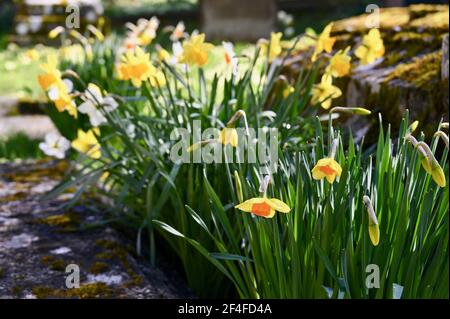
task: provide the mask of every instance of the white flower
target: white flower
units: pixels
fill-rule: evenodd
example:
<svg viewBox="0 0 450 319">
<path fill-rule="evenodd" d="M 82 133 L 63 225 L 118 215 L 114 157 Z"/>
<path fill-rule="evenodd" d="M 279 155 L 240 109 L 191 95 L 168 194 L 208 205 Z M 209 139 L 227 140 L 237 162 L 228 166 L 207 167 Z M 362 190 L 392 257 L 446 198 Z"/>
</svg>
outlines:
<svg viewBox="0 0 450 319">
<path fill-rule="evenodd" d="M 136 135 L 135 132 L 136 127 L 135 126 L 135 125 L 131 123 L 127 126 L 126 131 L 127 135 L 132 139 L 134 139 Z"/>
<path fill-rule="evenodd" d="M 102 106 L 105 112 L 111 112 L 117 108 L 118 104 L 111 96 L 107 96 L 103 97 L 102 93 L 99 87 L 94 84 L 90 83 L 87 88 L 85 92 L 85 100 L 78 108 L 79 112 L 88 115 L 90 122 L 93 127 L 97 127 L 102 124 L 107 122 L 106 118 L 97 106 L 97 105 Z"/>
<path fill-rule="evenodd" d="M 175 65 L 180 59 L 183 54 L 183 48 L 181 43 L 179 42 L 175 42 L 172 44 L 172 48 L 173 54 L 169 62 L 171 65 Z"/>
<path fill-rule="evenodd" d="M 233 44 L 229 42 L 222 42 L 223 46 L 225 50 L 225 61 L 227 65 L 231 65 L 232 67 L 232 71 L 234 76 L 237 76 L 238 72 L 238 61 L 234 48 Z"/>
<path fill-rule="evenodd" d="M 185 34 L 185 26 L 183 21 L 180 21 L 176 26 L 174 29 L 174 30 L 170 36 L 170 40 L 174 42 L 176 42 L 180 40 Z"/>
<path fill-rule="evenodd" d="M 39 144 L 39 147 L 46 155 L 55 157 L 59 159 L 64 159 L 66 151 L 70 148 L 70 142 L 65 138 L 53 132 L 49 132 L 45 137 L 45 141 Z"/>
</svg>

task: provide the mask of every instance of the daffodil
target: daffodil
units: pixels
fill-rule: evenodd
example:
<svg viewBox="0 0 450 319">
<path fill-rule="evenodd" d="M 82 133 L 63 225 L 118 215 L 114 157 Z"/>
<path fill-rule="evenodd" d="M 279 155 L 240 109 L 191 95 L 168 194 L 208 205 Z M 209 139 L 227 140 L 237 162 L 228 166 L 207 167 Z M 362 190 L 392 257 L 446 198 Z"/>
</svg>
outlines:
<svg viewBox="0 0 450 319">
<path fill-rule="evenodd" d="M 332 103 L 332 99 L 336 98 L 342 95 L 342 91 L 337 87 L 332 84 L 332 78 L 330 74 L 325 73 L 322 77 L 320 83 L 315 85 L 312 90 L 312 97 L 311 102 L 314 104 L 320 103 L 321 107 L 325 109 L 329 109 Z"/>
<path fill-rule="evenodd" d="M 445 187 L 446 185 L 446 179 L 445 174 L 442 168 L 436 160 L 430 162 L 428 158 L 426 157 L 425 157 L 421 159 L 421 162 L 422 166 L 427 173 L 431 175 L 434 181 L 441 187 Z"/>
<path fill-rule="evenodd" d="M 283 90 L 282 93 L 283 97 L 286 98 L 292 93 L 293 93 L 295 89 L 294 88 L 293 86 L 288 84 Z"/>
<path fill-rule="evenodd" d="M 26 51 L 25 55 L 30 61 L 34 61 L 38 60 L 40 56 L 39 52 L 35 49 L 31 49 Z"/>
<path fill-rule="evenodd" d="M 363 37 L 361 45 L 355 50 L 355 54 L 360 60 L 362 65 L 366 65 L 372 63 L 379 58 L 383 56 L 385 52 L 385 48 L 381 36 L 379 29 L 371 29 L 368 34 Z"/>
<path fill-rule="evenodd" d="M 58 26 L 56 27 L 49 32 L 48 35 L 49 39 L 54 39 L 59 35 L 65 31 L 64 27 L 60 26 Z"/>
<path fill-rule="evenodd" d="M 183 45 L 183 54 L 180 60 L 181 63 L 185 63 L 189 65 L 196 65 L 200 67 L 204 66 L 208 61 L 209 53 L 214 47 L 211 43 L 204 42 L 205 38 L 205 33 L 193 35 L 189 39 L 184 41 L 182 47 Z"/>
<path fill-rule="evenodd" d="M 169 62 L 170 62 L 171 56 L 169 52 L 163 48 L 160 48 L 158 52 L 158 57 L 160 61 Z"/>
<path fill-rule="evenodd" d="M 222 42 L 223 46 L 225 50 L 224 58 L 226 65 L 231 66 L 233 75 L 237 75 L 238 71 L 238 60 L 232 43 L 228 42 Z"/>
<path fill-rule="evenodd" d="M 78 108 L 80 113 L 88 114 L 90 122 L 93 127 L 97 127 L 102 124 L 107 122 L 106 118 L 97 106 L 101 106 L 105 112 L 110 112 L 114 110 L 118 107 L 118 103 L 110 96 L 107 95 L 104 97 L 100 89 L 96 84 L 90 83 L 87 88 L 84 95 L 84 101 Z"/>
<path fill-rule="evenodd" d="M 170 36 L 170 40 L 174 42 L 176 42 L 178 41 L 185 36 L 185 26 L 183 21 L 180 21 L 175 27 L 173 30 L 172 34 Z"/>
<path fill-rule="evenodd" d="M 276 211 L 283 213 L 290 213 L 290 208 L 287 204 L 280 200 L 275 198 L 255 197 L 244 202 L 234 207 L 245 212 L 249 212 L 261 217 L 270 218 L 274 217 Z"/>
<path fill-rule="evenodd" d="M 44 72 L 43 74 L 38 75 L 38 81 L 41 87 L 44 91 L 47 91 L 51 86 L 56 84 L 61 78 L 61 74 L 59 70 L 57 69 L 57 65 L 58 63 L 56 55 L 52 54 L 51 54 L 47 56 L 47 63 L 45 63 L 40 66 L 41 68 Z"/>
<path fill-rule="evenodd" d="M 92 129 L 86 132 L 80 129 L 78 130 L 77 139 L 73 140 L 71 144 L 73 148 L 80 152 L 85 154 L 93 159 L 99 159 L 101 156 L 101 148 L 99 143 L 96 137 L 95 133 L 98 135 L 99 132 L 98 129 Z"/>
<path fill-rule="evenodd" d="M 342 169 L 340 165 L 334 160 L 334 158 L 329 157 L 327 158 L 320 159 L 312 170 L 312 174 L 314 179 L 319 180 L 324 178 L 328 179 L 326 180 L 331 184 L 335 181 L 336 177 L 341 175 L 342 171 Z"/>
<path fill-rule="evenodd" d="M 136 87 L 141 87 L 142 82 L 149 80 L 151 86 L 160 86 L 165 85 L 166 81 L 163 73 L 154 66 L 150 61 L 150 55 L 144 52 L 140 47 L 136 47 L 135 52 L 128 51 L 123 55 L 121 60 L 122 62 L 118 64 L 117 69 L 119 79 L 124 80 L 131 80 L 132 84 Z"/>
<path fill-rule="evenodd" d="M 348 54 L 350 47 L 348 47 L 344 50 L 340 50 L 334 54 L 331 58 L 327 67 L 325 71 L 326 72 L 330 74 L 334 77 L 341 77 L 346 75 L 350 73 L 349 72 L 351 67 L 351 58 Z"/>
<path fill-rule="evenodd" d="M 66 151 L 70 148 L 70 142 L 65 138 L 53 132 L 49 132 L 51 133 L 46 134 L 44 142 L 40 143 L 39 147 L 46 155 L 58 158 L 59 159 L 64 159 Z"/>
<path fill-rule="evenodd" d="M 333 37 L 329 37 L 333 26 L 333 23 L 329 23 L 324 29 L 317 39 L 316 46 L 313 54 L 311 58 L 313 62 L 317 60 L 317 55 L 324 51 L 328 53 L 331 53 L 334 44 L 337 38 Z"/>
<path fill-rule="evenodd" d="M 73 117 L 77 118 L 77 112 L 76 105 L 73 99 L 70 94 L 72 90 L 73 86 L 72 82 L 68 80 L 62 80 L 60 79 L 50 87 L 48 91 L 48 96 L 50 100 L 54 102 L 55 105 L 59 112 L 67 111 Z"/>
<path fill-rule="evenodd" d="M 363 196 L 363 200 L 367 208 L 369 220 L 368 227 L 368 231 L 370 239 L 373 245 L 376 246 L 379 244 L 380 234 L 378 222 L 375 212 L 370 199 L 368 196 Z"/>
<path fill-rule="evenodd" d="M 430 148 L 426 143 L 422 141 L 417 143 L 413 137 L 409 134 L 410 140 L 416 149 L 420 151 L 421 161 L 422 166 L 427 173 L 431 175 L 434 181 L 441 187 L 446 187 L 446 179 L 445 174 L 442 168 L 436 159 L 433 153 Z"/>
<path fill-rule="evenodd" d="M 220 143 L 226 146 L 226 145 L 230 145 L 233 147 L 237 147 L 238 143 L 238 134 L 236 129 L 234 128 L 226 127 L 221 130 L 219 138 Z"/>
</svg>

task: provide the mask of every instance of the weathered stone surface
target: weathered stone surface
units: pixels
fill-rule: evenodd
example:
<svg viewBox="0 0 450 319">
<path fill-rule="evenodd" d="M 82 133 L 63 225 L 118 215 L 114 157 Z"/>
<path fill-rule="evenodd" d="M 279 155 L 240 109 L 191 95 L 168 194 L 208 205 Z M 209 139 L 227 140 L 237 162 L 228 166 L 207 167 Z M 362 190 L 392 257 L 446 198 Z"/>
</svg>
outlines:
<svg viewBox="0 0 450 319">
<path fill-rule="evenodd" d="M 29 163 L 0 164 L 0 298 L 185 298 L 191 296 L 178 274 L 149 266 L 145 260 L 134 256 L 134 246 L 113 228 L 109 227 L 85 228 L 103 220 L 101 213 L 90 210 L 85 206 L 76 206 L 68 211 L 62 211 L 60 206 L 72 197 L 71 193 L 64 194 L 54 200 L 45 202 L 40 201 L 40 197 L 56 185 L 68 166 L 66 162 L 27 162 Z M 66 268 L 70 264 L 77 264 L 80 269 L 80 288 L 67 289 L 65 284 Z"/>
<path fill-rule="evenodd" d="M 371 65 L 359 67 L 358 60 L 354 58 L 354 66 L 350 76 L 335 81 L 344 93 L 341 98 L 334 101 L 334 105 L 369 108 L 374 113 L 381 113 L 385 123 L 391 123 L 395 133 L 406 110 L 409 109 L 411 119 L 420 121 L 419 129 L 429 136 L 434 133 L 441 118 L 448 120 L 448 80 L 443 80 L 446 71 L 448 75 L 448 67 L 442 66 L 445 62 L 445 39 L 449 26 L 449 5 L 413 5 L 408 7 L 398 8 L 385 8 L 380 10 L 380 30 L 385 46 L 385 56 Z M 334 49 L 343 49 L 349 46 L 354 49 L 359 45 L 363 35 L 367 33 L 366 19 L 369 15 L 366 14 L 334 22 L 331 35 L 337 38 Z M 353 132 L 360 130 L 360 137 L 365 136 L 368 140 L 376 138 L 376 134 L 367 134 L 371 127 L 378 128 L 378 116 L 360 118 L 356 122 L 358 127 L 352 127 Z M 310 52 L 304 52 L 291 59 L 292 62 L 285 74 L 289 74 L 292 80 L 301 68 L 308 67 Z M 324 60 L 323 67 L 327 64 Z"/>
<path fill-rule="evenodd" d="M 30 115 L 10 116 L 2 117 L 0 114 L 0 138 L 11 136 L 18 133 L 23 133 L 32 138 L 43 138 L 47 133 L 52 132 L 57 132 L 55 127 L 50 118 L 45 115 Z"/>
<path fill-rule="evenodd" d="M 202 18 L 202 31 L 206 33 L 209 38 L 218 39 L 226 39 L 234 41 L 247 40 L 254 41 L 260 38 L 267 38 L 275 26 L 276 20 L 276 2 L 273 0 L 247 0 L 243 1 L 237 0 L 202 0 L 200 3 Z"/>
</svg>

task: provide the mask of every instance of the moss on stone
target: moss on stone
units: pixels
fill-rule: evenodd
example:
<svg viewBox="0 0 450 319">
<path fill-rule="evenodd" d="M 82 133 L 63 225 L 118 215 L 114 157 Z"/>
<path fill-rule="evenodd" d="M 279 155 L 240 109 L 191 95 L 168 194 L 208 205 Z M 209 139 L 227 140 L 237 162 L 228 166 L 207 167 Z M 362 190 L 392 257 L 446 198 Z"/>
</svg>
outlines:
<svg viewBox="0 0 450 319">
<path fill-rule="evenodd" d="M 5 272 L 4 268 L 0 267 L 0 279 L 4 278 L 5 276 Z"/>
<path fill-rule="evenodd" d="M 108 271 L 109 267 L 109 265 L 103 262 L 94 262 L 91 266 L 89 270 L 91 273 L 96 274 L 100 274 L 105 272 Z"/>
<path fill-rule="evenodd" d="M 84 299 L 103 298 L 107 298 L 112 296 L 112 290 L 104 283 L 99 282 L 97 283 L 92 283 L 82 284 L 79 288 L 65 289 L 55 289 L 48 287 L 44 286 L 40 286 L 32 288 L 32 292 L 38 299 L 53 298 L 77 298 Z"/>
<path fill-rule="evenodd" d="M 11 294 L 17 297 L 20 297 L 23 291 L 23 288 L 19 285 L 15 285 L 10 288 L 10 290 Z"/>
<path fill-rule="evenodd" d="M 433 83 L 433 79 L 440 79 L 440 73 L 442 54 L 441 52 L 435 52 L 414 58 L 411 62 L 398 64 L 395 68 L 389 75 L 385 77 L 384 82 L 388 82 L 395 79 L 399 79 L 405 81 L 405 82 L 414 84 L 418 88 L 422 88 L 426 86 L 431 88 L 434 84 Z"/>
<path fill-rule="evenodd" d="M 66 266 L 67 264 L 63 259 L 55 258 L 55 257 L 50 255 L 46 255 L 41 258 L 41 262 L 52 270 L 57 271 L 65 271 Z"/>
</svg>

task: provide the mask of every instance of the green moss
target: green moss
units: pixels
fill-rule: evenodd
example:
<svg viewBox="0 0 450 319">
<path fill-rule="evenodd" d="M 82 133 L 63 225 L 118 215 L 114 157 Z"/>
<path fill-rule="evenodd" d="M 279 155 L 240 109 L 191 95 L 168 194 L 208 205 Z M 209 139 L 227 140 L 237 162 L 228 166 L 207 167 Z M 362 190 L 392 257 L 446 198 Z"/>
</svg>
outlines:
<svg viewBox="0 0 450 319">
<path fill-rule="evenodd" d="M 65 270 L 67 263 L 62 259 L 55 258 L 54 256 L 49 255 L 41 257 L 41 261 L 42 263 L 47 266 L 52 270 L 57 271 L 65 271 Z"/>
<path fill-rule="evenodd" d="M 4 268 L 0 267 L 0 279 L 4 278 L 5 276 L 5 272 Z"/>
<path fill-rule="evenodd" d="M 441 52 L 434 52 L 420 57 L 414 58 L 411 62 L 407 63 L 402 63 L 397 66 L 384 80 L 386 82 L 392 81 L 394 79 L 399 79 L 405 81 L 405 82 L 414 84 L 417 88 L 421 88 L 427 86 L 433 86 L 433 79 L 440 79 L 440 72 L 442 55 Z"/>
<path fill-rule="evenodd" d="M 71 212 L 67 213 L 58 215 L 52 215 L 47 217 L 41 218 L 35 220 L 36 223 L 43 224 L 54 227 L 59 227 L 64 231 L 76 231 L 78 226 L 80 222 L 80 218 L 78 214 Z"/>
<path fill-rule="evenodd" d="M 79 288 L 65 289 L 56 289 L 49 287 L 44 286 L 40 286 L 32 288 L 32 292 L 38 299 L 53 298 L 78 298 L 82 299 L 103 298 L 112 297 L 112 290 L 104 283 L 90 283 L 88 284 L 82 284 Z"/>
<path fill-rule="evenodd" d="M 102 259 L 115 259 L 119 261 L 131 279 L 130 281 L 123 285 L 129 287 L 132 286 L 138 286 L 142 284 L 144 277 L 140 275 L 136 274 L 133 268 L 130 264 L 128 260 L 128 253 L 126 249 L 118 244 L 117 242 L 103 239 L 96 240 L 96 245 L 107 250 L 97 254 L 95 258 Z"/>
<path fill-rule="evenodd" d="M 90 267 L 89 271 L 94 274 L 98 274 L 103 273 L 109 270 L 109 265 L 103 262 L 96 262 Z"/>
</svg>

